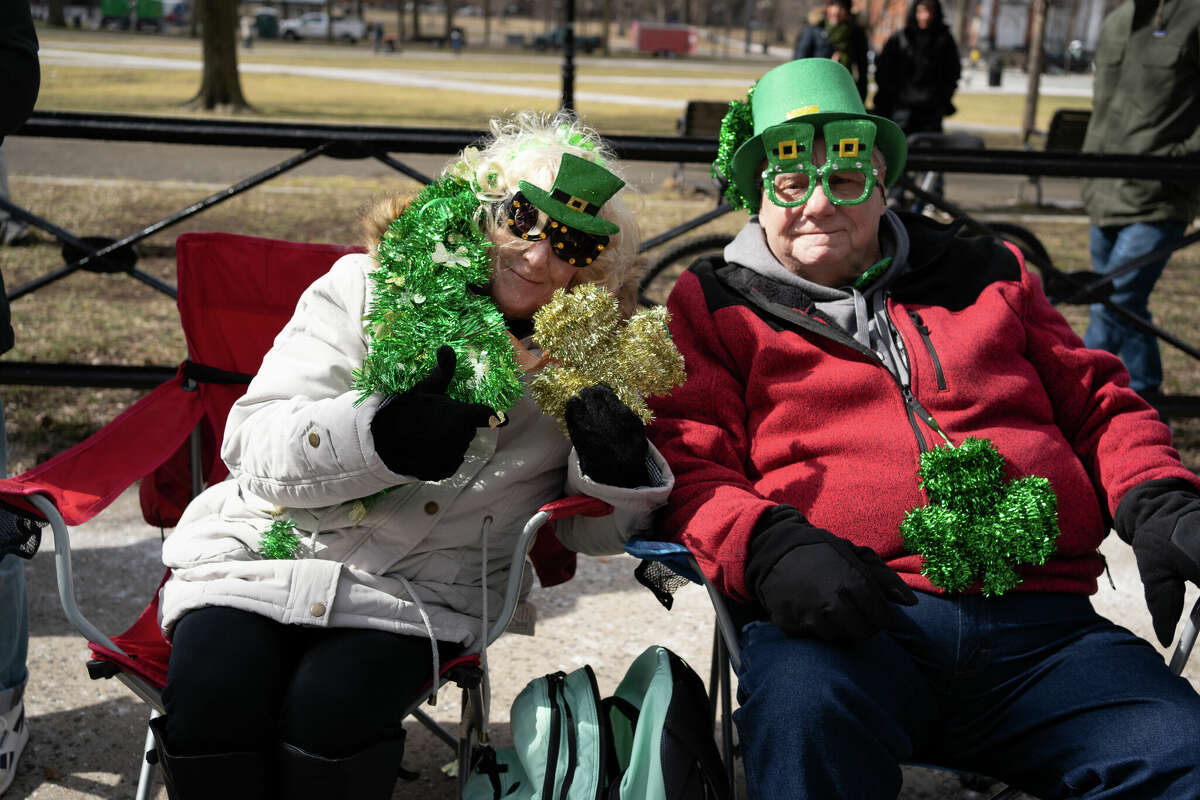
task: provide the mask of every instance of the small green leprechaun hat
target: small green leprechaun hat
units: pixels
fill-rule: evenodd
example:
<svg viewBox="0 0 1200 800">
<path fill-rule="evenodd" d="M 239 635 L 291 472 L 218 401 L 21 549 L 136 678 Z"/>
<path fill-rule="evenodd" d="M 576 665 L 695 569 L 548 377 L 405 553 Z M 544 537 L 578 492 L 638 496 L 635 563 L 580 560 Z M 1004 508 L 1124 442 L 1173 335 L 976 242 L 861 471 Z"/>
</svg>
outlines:
<svg viewBox="0 0 1200 800">
<path fill-rule="evenodd" d="M 732 180 L 752 211 L 757 211 L 762 193 L 761 166 L 766 157 L 761 135 L 771 127 L 787 122 L 802 122 L 813 125 L 819 135 L 826 122 L 848 119 L 864 119 L 875 123 L 877 144 L 887 165 L 886 185 L 890 187 L 900 178 L 906 160 L 907 144 L 902 129 L 889 119 L 867 113 L 851 75 L 844 66 L 828 58 L 807 58 L 785 63 L 767 72 L 755 85 L 751 105 L 753 120 L 753 136 L 735 150 L 732 160 Z"/>
<path fill-rule="evenodd" d="M 617 225 L 598 216 L 599 209 L 626 183 L 599 164 L 569 153 L 563 153 L 552 189 L 548 192 L 524 180 L 519 182 L 520 190 L 533 205 L 556 221 L 583 232 L 595 235 L 610 235 L 620 231 Z"/>
</svg>

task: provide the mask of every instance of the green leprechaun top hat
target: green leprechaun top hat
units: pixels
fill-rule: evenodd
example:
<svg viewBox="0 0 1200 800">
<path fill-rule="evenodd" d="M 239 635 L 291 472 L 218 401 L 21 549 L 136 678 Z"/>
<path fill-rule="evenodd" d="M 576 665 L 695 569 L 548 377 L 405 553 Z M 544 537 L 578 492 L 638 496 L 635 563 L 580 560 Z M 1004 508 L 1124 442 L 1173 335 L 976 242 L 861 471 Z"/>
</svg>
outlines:
<svg viewBox="0 0 1200 800">
<path fill-rule="evenodd" d="M 899 127 L 889 119 L 867 113 L 851 75 L 845 67 L 831 59 L 809 58 L 787 62 L 766 73 L 755 85 L 751 102 L 754 135 L 733 151 L 731 179 L 752 212 L 757 211 L 761 196 L 761 165 L 766 157 L 761 135 L 769 128 L 787 122 L 803 122 L 813 125 L 819 133 L 826 122 L 848 119 L 863 119 L 876 123 L 876 141 L 886 163 L 886 185 L 890 187 L 899 179 L 906 161 L 907 147 L 905 135 Z"/>
<path fill-rule="evenodd" d="M 611 235 L 619 231 L 619 226 L 598 216 L 599 209 L 626 183 L 599 164 L 569 153 L 563 153 L 552 189 L 548 192 L 524 180 L 519 182 L 520 190 L 533 205 L 556 221 L 583 232 L 595 235 Z"/>
</svg>

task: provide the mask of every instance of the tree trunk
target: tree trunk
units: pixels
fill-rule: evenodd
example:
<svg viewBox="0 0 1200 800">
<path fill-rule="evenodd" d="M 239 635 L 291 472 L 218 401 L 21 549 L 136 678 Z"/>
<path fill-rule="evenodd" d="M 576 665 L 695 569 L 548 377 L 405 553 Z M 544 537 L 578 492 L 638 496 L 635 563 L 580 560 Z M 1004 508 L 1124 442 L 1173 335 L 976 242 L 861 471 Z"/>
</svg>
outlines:
<svg viewBox="0 0 1200 800">
<path fill-rule="evenodd" d="M 325 11 L 327 20 L 326 33 L 326 38 L 328 42 L 333 42 L 334 38 L 333 33 L 334 0 L 326 0 L 325 7 Z"/>
<path fill-rule="evenodd" d="M 217 110 L 236 113 L 253 110 L 244 97 L 240 83 L 236 56 L 238 13 L 237 0 L 205 0 L 198 5 L 203 33 L 203 70 L 202 83 L 198 93 L 186 105 L 197 110 Z"/>
<path fill-rule="evenodd" d="M 200 17 L 203 11 L 205 0 L 194 0 L 192 7 L 192 11 L 190 23 L 189 37 L 195 40 L 199 35 L 199 29 Z"/>
<path fill-rule="evenodd" d="M 456 0 L 445 0 L 445 27 L 444 36 L 448 46 L 453 23 L 456 7 Z"/>
<path fill-rule="evenodd" d="M 406 38 L 406 25 L 404 0 L 397 0 L 397 20 L 398 24 L 396 40 L 396 49 L 399 50 Z"/>
<path fill-rule="evenodd" d="M 420 29 L 420 0 L 412 0 L 413 5 L 412 12 L 413 31 L 412 38 L 414 42 L 419 39 L 421 34 Z"/>
<path fill-rule="evenodd" d="M 1027 62 L 1028 80 L 1022 134 L 1023 141 L 1027 146 L 1035 130 L 1035 121 L 1039 92 L 1040 74 L 1042 70 L 1045 26 L 1047 11 L 1047 0 L 1033 0 L 1032 6 L 1031 27 L 1028 49 L 1029 56 Z"/>
<path fill-rule="evenodd" d="M 604 54 L 607 56 L 611 54 L 610 40 L 613 9 L 613 0 L 603 0 L 603 12 L 602 35 Z"/>
<path fill-rule="evenodd" d="M 47 11 L 47 25 L 54 27 L 67 27 L 65 15 L 65 0 L 49 0 Z"/>
<path fill-rule="evenodd" d="M 482 9 L 484 28 L 484 34 L 483 47 L 490 47 L 491 41 L 492 5 L 491 0 L 483 0 Z"/>
</svg>

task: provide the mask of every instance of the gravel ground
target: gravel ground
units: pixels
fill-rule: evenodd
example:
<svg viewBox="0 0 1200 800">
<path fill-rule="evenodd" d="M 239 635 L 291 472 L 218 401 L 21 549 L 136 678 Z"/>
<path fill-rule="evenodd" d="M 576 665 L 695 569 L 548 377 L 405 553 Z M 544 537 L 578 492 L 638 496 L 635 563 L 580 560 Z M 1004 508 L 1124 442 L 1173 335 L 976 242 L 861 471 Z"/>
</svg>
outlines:
<svg viewBox="0 0 1200 800">
<path fill-rule="evenodd" d="M 133 798 L 148 708 L 117 681 L 89 681 L 84 665 L 88 654 L 81 639 L 67 624 L 58 603 L 51 546 L 47 540 L 42 551 L 28 566 L 32 633 L 29 656 L 31 677 L 26 698 L 31 738 L 14 784 L 5 797 L 75 800 L 82 798 Z M 493 737 L 500 745 L 508 742 L 507 718 L 510 701 L 529 679 L 557 669 L 569 670 L 589 662 L 596 670 L 602 693 L 612 693 L 629 663 L 649 644 L 662 644 L 680 654 L 707 679 L 711 648 L 712 612 L 702 590 L 692 585 L 681 590 L 670 613 L 632 579 L 633 559 L 624 556 L 611 558 L 582 558 L 576 579 L 552 589 L 535 588 L 532 597 L 540 616 L 535 637 L 506 635 L 489 650 L 493 681 Z M 143 608 L 163 574 L 158 560 L 159 532 L 141 522 L 135 491 L 128 491 L 93 522 L 74 531 L 78 601 L 103 631 L 121 631 Z M 1132 558 L 1122 543 L 1111 537 L 1104 547 L 1116 589 L 1104 581 L 1095 602 L 1100 611 L 1147 637 L 1149 622 Z M 418 725 L 411 724 L 404 766 L 421 774 L 416 783 L 398 784 L 394 798 L 452 799 L 454 783 L 441 769 L 453 759 L 449 748 Z M 985 796 L 961 788 L 956 777 L 939 771 L 906 769 L 904 800 L 950 800 Z M 451 727 L 458 721 L 458 691 L 443 691 L 430 715 Z M 1200 672 L 1195 665 L 1188 673 L 1195 686 Z M 156 782 L 154 797 L 162 800 L 167 794 Z"/>
</svg>

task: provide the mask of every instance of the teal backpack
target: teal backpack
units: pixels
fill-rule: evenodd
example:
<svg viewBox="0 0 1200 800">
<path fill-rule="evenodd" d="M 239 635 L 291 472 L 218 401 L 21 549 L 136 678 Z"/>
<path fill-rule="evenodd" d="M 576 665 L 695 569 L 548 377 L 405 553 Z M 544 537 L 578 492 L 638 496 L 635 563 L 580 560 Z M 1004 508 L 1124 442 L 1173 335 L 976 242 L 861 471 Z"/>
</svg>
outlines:
<svg viewBox="0 0 1200 800">
<path fill-rule="evenodd" d="M 474 766 L 462 796 L 468 800 L 729 800 L 729 781 L 714 739 L 708 696 L 700 677 L 678 656 L 662 646 L 650 646 L 633 662 L 613 696 L 601 699 L 593 669 L 586 665 L 570 673 L 556 672 L 530 681 L 513 702 L 510 718 L 514 747 L 495 751 L 486 748 Z"/>
</svg>

